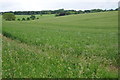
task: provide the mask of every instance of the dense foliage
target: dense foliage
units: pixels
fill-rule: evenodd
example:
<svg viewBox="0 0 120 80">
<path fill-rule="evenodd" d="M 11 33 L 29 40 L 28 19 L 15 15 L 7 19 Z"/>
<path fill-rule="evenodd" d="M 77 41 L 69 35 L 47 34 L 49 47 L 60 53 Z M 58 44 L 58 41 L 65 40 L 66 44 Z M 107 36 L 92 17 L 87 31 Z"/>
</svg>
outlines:
<svg viewBox="0 0 120 80">
<path fill-rule="evenodd" d="M 31 15 L 30 17 L 33 21 L 36 17 L 35 15 Z"/>
</svg>

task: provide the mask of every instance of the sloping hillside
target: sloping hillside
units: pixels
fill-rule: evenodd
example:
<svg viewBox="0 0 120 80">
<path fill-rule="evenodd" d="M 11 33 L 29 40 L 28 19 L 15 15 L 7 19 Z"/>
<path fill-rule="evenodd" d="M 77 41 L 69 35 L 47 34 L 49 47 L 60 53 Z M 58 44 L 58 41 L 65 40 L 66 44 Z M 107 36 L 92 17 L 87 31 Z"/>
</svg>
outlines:
<svg viewBox="0 0 120 80">
<path fill-rule="evenodd" d="M 39 19 L 38 20 L 30 21 L 3 21 L 3 55 L 3 76 L 4 78 L 8 77 L 21 78 L 19 77 L 25 78 L 30 77 L 39 78 L 58 78 L 58 77 L 62 78 L 66 77 L 67 78 L 117 78 L 118 74 L 117 70 L 118 48 L 118 24 L 117 20 L 118 14 L 115 10 L 111 12 L 107 12 L 95 13 L 86 14 L 72 15 L 60 17 L 54 17 L 53 15 L 39 16 L 38 15 Z"/>
</svg>

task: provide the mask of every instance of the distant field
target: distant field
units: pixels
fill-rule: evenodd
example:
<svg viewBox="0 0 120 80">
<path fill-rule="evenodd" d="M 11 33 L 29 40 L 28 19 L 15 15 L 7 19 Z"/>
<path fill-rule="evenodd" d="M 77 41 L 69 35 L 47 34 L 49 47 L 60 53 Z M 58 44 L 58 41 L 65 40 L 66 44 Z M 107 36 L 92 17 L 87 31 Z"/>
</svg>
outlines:
<svg viewBox="0 0 120 80">
<path fill-rule="evenodd" d="M 111 12 L 92 13 L 86 14 L 70 15 L 68 16 L 56 17 L 53 15 L 44 15 L 42 16 L 38 15 L 36 16 L 40 18 L 38 20 L 24 21 L 3 21 L 3 50 L 2 54 L 3 64 L 3 78 L 117 78 L 118 76 L 118 69 L 117 65 L 118 53 L 118 24 L 117 20 L 118 16 L 118 12 L 117 11 L 113 11 Z M 19 18 L 28 17 L 28 15 L 18 15 L 15 17 Z"/>
<path fill-rule="evenodd" d="M 45 15 L 40 16 L 42 15 L 36 15 L 35 14 L 36 18 L 41 18 L 41 19 L 54 17 L 56 15 L 52 14 L 50 15 L 46 14 L 43 14 Z M 19 19 L 30 17 L 32 15 L 16 15 L 16 20 Z"/>
</svg>

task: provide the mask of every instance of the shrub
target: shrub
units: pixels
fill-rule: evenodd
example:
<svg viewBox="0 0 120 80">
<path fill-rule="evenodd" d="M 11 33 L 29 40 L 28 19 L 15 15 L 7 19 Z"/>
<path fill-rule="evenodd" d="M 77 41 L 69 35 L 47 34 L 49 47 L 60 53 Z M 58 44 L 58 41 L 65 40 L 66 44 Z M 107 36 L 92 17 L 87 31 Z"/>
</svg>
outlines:
<svg viewBox="0 0 120 80">
<path fill-rule="evenodd" d="M 16 19 L 19 21 L 20 21 L 20 19 Z"/>
<path fill-rule="evenodd" d="M 27 20 L 30 20 L 29 16 L 28 18 L 27 16 Z"/>
<path fill-rule="evenodd" d="M 37 19 L 39 19 L 38 17 Z"/>
<path fill-rule="evenodd" d="M 33 21 L 36 17 L 35 15 L 31 15 L 30 17 Z"/>
<path fill-rule="evenodd" d="M 22 18 L 22 21 L 25 21 L 25 18 Z"/>
</svg>

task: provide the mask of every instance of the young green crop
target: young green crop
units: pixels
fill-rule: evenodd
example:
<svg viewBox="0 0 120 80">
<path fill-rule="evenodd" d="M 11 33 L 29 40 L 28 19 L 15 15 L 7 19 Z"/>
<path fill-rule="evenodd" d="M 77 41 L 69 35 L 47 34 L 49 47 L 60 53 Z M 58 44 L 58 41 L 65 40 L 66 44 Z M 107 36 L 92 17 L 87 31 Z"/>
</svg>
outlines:
<svg viewBox="0 0 120 80">
<path fill-rule="evenodd" d="M 3 58 L 4 56 L 3 65 L 3 77 L 18 77 L 16 78 L 25 77 L 39 77 L 43 78 L 47 77 L 58 78 L 56 77 L 65 78 L 63 77 L 70 78 L 100 78 L 98 77 L 105 78 L 114 78 L 118 76 L 117 70 L 118 48 L 118 33 L 117 12 L 104 12 L 100 13 L 92 13 L 88 14 L 72 15 L 60 17 L 55 17 L 52 15 L 41 16 L 38 20 L 30 21 L 9 21 L 11 22 L 5 21 L 3 23 L 3 35 L 14 40 L 10 40 L 4 39 L 3 48 Z M 6 67 L 6 65 L 12 65 L 14 66 L 14 70 L 18 70 L 15 72 L 10 72 L 13 71 L 13 67 Z M 31 73 L 30 70 L 34 70 L 34 73 Z M 9 59 L 10 58 L 9 62 L 7 59 Z M 14 61 L 18 61 L 19 62 L 14 62 Z M 12 71 L 7 71 L 7 70 L 11 70 Z M 15 57 L 19 57 L 19 59 L 17 58 Z M 16 41 L 18 40 L 19 42 Z M 17 68 L 20 67 L 19 69 Z"/>
</svg>

